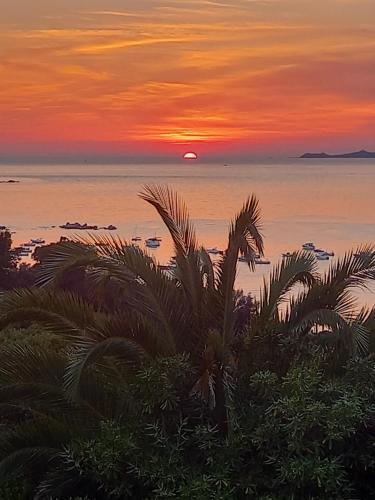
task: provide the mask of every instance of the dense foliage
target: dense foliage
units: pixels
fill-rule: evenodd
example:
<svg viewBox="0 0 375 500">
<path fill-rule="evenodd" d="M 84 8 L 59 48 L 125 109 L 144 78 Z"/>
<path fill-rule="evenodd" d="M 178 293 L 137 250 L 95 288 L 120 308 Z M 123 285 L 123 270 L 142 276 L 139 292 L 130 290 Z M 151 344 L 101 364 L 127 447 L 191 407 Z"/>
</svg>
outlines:
<svg viewBox="0 0 375 500">
<path fill-rule="evenodd" d="M 11 273 L 15 270 L 17 261 L 15 257 L 12 255 L 11 250 L 12 241 L 10 232 L 5 230 L 0 232 L 0 286 L 4 289 L 8 289 L 11 281 Z"/>
<path fill-rule="evenodd" d="M 30 265 L 23 263 L 19 264 L 17 255 L 12 248 L 12 239 L 11 234 L 8 230 L 0 231 L 0 291 L 8 290 L 30 286 L 34 284 L 35 278 L 35 274 Z"/>
<path fill-rule="evenodd" d="M 375 248 L 365 246 L 336 259 L 324 276 L 318 276 L 314 255 L 298 251 L 274 267 L 258 301 L 233 290 L 238 258 L 242 254 L 252 269 L 256 253 L 263 253 L 259 206 L 255 196 L 248 199 L 230 226 L 227 251 L 214 265 L 204 248 L 199 246 L 185 205 L 173 191 L 157 186 L 147 186 L 140 196 L 157 210 L 169 230 L 175 246 L 176 267 L 165 273 L 149 255 L 119 239 L 99 238 L 57 244 L 43 248 L 37 256 L 35 286 L 5 293 L 0 301 L 0 497 L 6 499 L 167 499 L 260 499 L 264 500 L 315 499 L 362 499 L 375 497 L 375 364 L 372 337 L 375 330 L 375 310 L 358 309 L 353 291 L 366 287 L 375 277 Z"/>
</svg>

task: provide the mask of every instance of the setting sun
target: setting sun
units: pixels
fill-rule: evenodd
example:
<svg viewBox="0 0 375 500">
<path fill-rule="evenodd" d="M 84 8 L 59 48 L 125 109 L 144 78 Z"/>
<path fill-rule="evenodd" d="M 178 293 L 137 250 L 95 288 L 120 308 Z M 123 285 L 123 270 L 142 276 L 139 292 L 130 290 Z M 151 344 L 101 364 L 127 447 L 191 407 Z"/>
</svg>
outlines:
<svg viewBox="0 0 375 500">
<path fill-rule="evenodd" d="M 196 160 L 198 157 L 196 153 L 194 152 L 186 152 L 183 157 L 186 160 Z"/>
</svg>

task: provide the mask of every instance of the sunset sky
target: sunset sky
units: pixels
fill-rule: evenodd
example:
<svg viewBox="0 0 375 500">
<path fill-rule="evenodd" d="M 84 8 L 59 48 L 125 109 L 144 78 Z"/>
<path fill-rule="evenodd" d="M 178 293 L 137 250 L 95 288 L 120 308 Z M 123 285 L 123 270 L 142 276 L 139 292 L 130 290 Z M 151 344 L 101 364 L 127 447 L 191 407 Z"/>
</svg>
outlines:
<svg viewBox="0 0 375 500">
<path fill-rule="evenodd" d="M 179 155 L 191 149 L 204 156 L 229 155 L 298 154 L 307 150 L 344 151 L 363 148 L 375 150 L 375 0 L 39 0 L 0 0 L 0 156 L 65 155 Z"/>
</svg>

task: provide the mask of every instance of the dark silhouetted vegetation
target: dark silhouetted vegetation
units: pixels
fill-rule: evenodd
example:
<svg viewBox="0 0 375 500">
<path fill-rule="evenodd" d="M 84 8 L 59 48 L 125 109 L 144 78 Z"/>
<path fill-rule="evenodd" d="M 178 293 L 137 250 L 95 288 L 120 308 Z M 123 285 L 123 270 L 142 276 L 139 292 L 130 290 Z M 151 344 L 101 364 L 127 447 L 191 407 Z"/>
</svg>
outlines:
<svg viewBox="0 0 375 500">
<path fill-rule="evenodd" d="M 267 500 L 360 499 L 375 498 L 375 368 L 374 349 L 375 311 L 358 307 L 354 292 L 367 287 L 375 278 L 375 248 L 366 245 L 335 259 L 323 276 L 318 274 L 314 254 L 296 251 L 273 268 L 258 300 L 235 290 L 238 256 L 245 256 L 251 271 L 257 254 L 264 254 L 259 203 L 254 195 L 247 200 L 230 225 L 227 249 L 216 264 L 199 244 L 185 204 L 172 190 L 158 186 L 146 186 L 140 196 L 155 208 L 168 229 L 174 245 L 176 266 L 165 272 L 146 252 L 118 238 L 96 237 L 50 245 L 38 251 L 34 286 L 20 287 L 1 295 L 0 309 L 0 497 L 6 499 L 120 500 L 125 499 Z"/>
</svg>

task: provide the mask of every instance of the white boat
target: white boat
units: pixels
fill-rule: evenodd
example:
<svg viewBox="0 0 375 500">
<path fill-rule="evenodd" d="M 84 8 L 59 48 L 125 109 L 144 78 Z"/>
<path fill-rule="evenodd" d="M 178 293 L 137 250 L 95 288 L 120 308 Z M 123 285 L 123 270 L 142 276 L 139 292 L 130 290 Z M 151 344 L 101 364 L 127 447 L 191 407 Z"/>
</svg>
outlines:
<svg viewBox="0 0 375 500">
<path fill-rule="evenodd" d="M 313 251 L 317 254 L 319 254 L 328 255 L 326 256 L 332 257 L 334 256 L 334 252 L 330 251 L 332 252 L 327 252 L 326 250 L 320 249 L 316 249 Z"/>
<path fill-rule="evenodd" d="M 31 239 L 31 242 L 35 244 L 36 245 L 38 245 L 45 244 L 45 240 L 40 238 L 36 238 L 38 239 Z"/>
<path fill-rule="evenodd" d="M 317 253 L 316 256 L 317 260 L 329 260 L 329 255 L 328 255 L 325 253 Z"/>
<path fill-rule="evenodd" d="M 21 256 L 29 256 L 32 252 L 32 250 L 28 248 L 24 248 L 18 252 L 18 255 Z"/>
<path fill-rule="evenodd" d="M 35 244 L 32 240 L 28 242 L 22 245 L 22 246 L 27 247 L 34 247 L 36 246 L 36 242 Z"/>
<path fill-rule="evenodd" d="M 160 241 L 158 239 L 154 238 L 148 238 L 150 239 L 146 239 L 145 242 L 146 247 L 151 248 L 156 248 L 160 247 Z"/>
<path fill-rule="evenodd" d="M 315 250 L 315 246 L 314 243 L 310 242 L 306 243 L 305 242 L 302 246 L 302 248 L 306 250 L 313 251 Z"/>
<path fill-rule="evenodd" d="M 250 258 L 246 256 L 241 256 L 237 259 L 241 262 L 248 262 L 246 263 L 250 262 Z M 258 254 L 253 255 L 254 261 L 261 259 L 260 255 Z"/>
<path fill-rule="evenodd" d="M 255 260 L 255 264 L 266 265 L 268 265 L 272 263 L 269 260 L 261 258 L 256 258 Z"/>
</svg>

